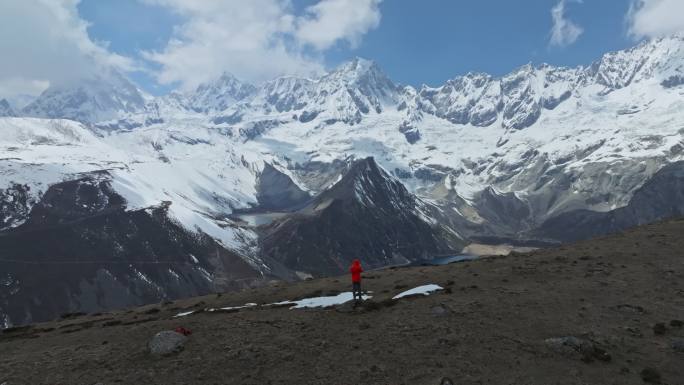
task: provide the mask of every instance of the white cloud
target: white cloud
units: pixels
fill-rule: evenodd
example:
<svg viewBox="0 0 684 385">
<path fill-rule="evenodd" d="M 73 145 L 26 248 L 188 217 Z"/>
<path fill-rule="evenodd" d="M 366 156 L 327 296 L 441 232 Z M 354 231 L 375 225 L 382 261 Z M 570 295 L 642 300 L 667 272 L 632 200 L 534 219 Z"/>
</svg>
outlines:
<svg viewBox="0 0 684 385">
<path fill-rule="evenodd" d="M 12 77 L 2 76 L 0 79 L 0 99 L 7 99 L 14 108 L 22 108 L 26 105 L 49 86 L 51 82 L 44 80 L 30 79 L 22 77 Z"/>
<path fill-rule="evenodd" d="M 174 38 L 162 50 L 144 53 L 145 58 L 160 67 L 156 74 L 158 81 L 165 84 L 180 83 L 183 88 L 193 88 L 198 84 L 216 77 L 223 71 L 228 71 L 240 78 L 252 81 L 261 81 L 285 74 L 309 75 L 323 70 L 322 58 L 323 52 L 341 40 L 355 45 L 365 33 L 378 25 L 380 17 L 378 7 L 380 0 L 322 0 L 306 9 L 303 15 L 296 15 L 291 3 L 286 0 L 202 0 L 144 0 L 150 3 L 167 7 L 182 16 L 185 21 L 177 27 Z"/>
<path fill-rule="evenodd" d="M 560 0 L 551 10 L 553 25 L 551 30 L 550 45 L 563 47 L 574 43 L 580 36 L 583 32 L 583 28 L 568 19 L 565 14 L 565 8 L 568 0 Z M 574 0 L 577 2 L 581 2 L 581 0 Z"/>
<path fill-rule="evenodd" d="M 305 17 L 299 18 L 296 35 L 299 40 L 312 45 L 318 49 L 327 49 L 340 40 L 346 40 L 353 46 L 357 45 L 364 34 L 379 25 L 381 16 L 378 6 L 381 0 L 357 0 L 353 1 L 345 0 L 323 0 L 318 3 L 307 8 Z"/>
<path fill-rule="evenodd" d="M 628 31 L 629 35 L 635 38 L 656 37 L 673 34 L 679 32 L 684 31 L 684 1 L 680 0 L 633 0 L 627 14 Z"/>
<path fill-rule="evenodd" d="M 101 74 L 111 69 L 127 72 L 144 69 L 150 73 L 162 84 L 177 84 L 189 88 L 218 76 L 224 71 L 228 71 L 245 80 L 261 81 L 285 74 L 307 75 L 323 71 L 324 52 L 339 42 L 346 42 L 353 46 L 358 43 L 364 34 L 378 25 L 380 18 L 378 6 L 381 0 L 319 0 L 298 14 L 290 0 L 137 0 L 163 6 L 179 15 L 181 22 L 174 27 L 174 36 L 158 50 L 143 52 L 135 59 L 119 55 L 110 51 L 105 43 L 93 41 L 88 34 L 88 23 L 80 17 L 77 6 L 81 0 L 0 0 L 0 53 L 0 97 L 23 103 L 28 96 L 36 96 L 49 85 L 67 83 L 94 74 Z"/>
<path fill-rule="evenodd" d="M 2 55 L 0 62 L 0 97 L 14 98 L 18 95 L 36 95 L 49 84 L 67 82 L 106 68 L 116 68 L 126 71 L 134 67 L 132 61 L 124 57 L 111 53 L 104 47 L 93 42 L 87 35 L 87 23 L 79 18 L 76 6 L 80 0 L 4 0 L 0 6 L 0 48 Z"/>
</svg>

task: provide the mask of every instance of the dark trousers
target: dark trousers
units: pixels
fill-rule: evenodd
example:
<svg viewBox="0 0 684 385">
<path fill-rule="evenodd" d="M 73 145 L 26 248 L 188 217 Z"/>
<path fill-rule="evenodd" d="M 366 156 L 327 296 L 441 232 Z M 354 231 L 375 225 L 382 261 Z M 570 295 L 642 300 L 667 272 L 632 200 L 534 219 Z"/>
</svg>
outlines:
<svg viewBox="0 0 684 385">
<path fill-rule="evenodd" d="M 356 301 L 358 296 L 358 300 L 362 300 L 361 283 L 359 282 L 353 282 L 352 287 L 353 297 Z"/>
</svg>

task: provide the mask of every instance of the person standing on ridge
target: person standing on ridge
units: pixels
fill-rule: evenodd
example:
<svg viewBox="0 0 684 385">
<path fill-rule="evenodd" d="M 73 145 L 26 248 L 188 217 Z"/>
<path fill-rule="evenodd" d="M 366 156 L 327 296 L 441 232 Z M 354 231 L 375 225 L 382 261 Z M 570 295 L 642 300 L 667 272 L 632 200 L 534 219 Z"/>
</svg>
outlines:
<svg viewBox="0 0 684 385">
<path fill-rule="evenodd" d="M 361 274 L 363 271 L 359 259 L 354 259 L 351 266 L 349 270 L 351 274 L 352 280 L 353 298 L 355 301 L 362 300 L 361 283 Z"/>
</svg>

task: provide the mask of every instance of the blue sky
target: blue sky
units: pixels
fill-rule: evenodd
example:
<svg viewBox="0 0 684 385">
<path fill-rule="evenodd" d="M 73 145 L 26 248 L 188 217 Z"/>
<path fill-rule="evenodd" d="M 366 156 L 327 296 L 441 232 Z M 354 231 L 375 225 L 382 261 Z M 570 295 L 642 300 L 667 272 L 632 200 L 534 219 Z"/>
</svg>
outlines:
<svg viewBox="0 0 684 385">
<path fill-rule="evenodd" d="M 635 42 L 626 35 L 626 17 L 630 0 L 567 2 L 566 16 L 582 27 L 584 31 L 575 43 L 563 47 L 549 46 L 552 23 L 550 11 L 558 0 L 503 1 L 499 0 L 459 1 L 433 0 L 386 0 L 380 4 L 381 21 L 378 27 L 367 32 L 357 47 L 341 41 L 324 54 L 325 66 L 330 68 L 355 56 L 359 56 L 375 60 L 393 80 L 406 84 L 417 85 L 424 84 L 437 85 L 454 76 L 471 71 L 482 71 L 497 75 L 502 75 L 527 62 L 573 66 L 590 63 L 606 51 L 626 48 Z M 135 0 L 83 0 L 78 9 L 81 16 L 91 24 L 87 31 L 94 40 L 107 41 L 111 50 L 124 55 L 135 56 L 141 50 L 161 50 L 172 36 L 174 25 L 182 21 L 182 17 L 163 7 L 143 4 Z M 141 72 L 131 76 L 145 88 L 154 91 L 154 79 Z M 293 4 L 298 12 L 315 2 L 294 0 Z"/>
<path fill-rule="evenodd" d="M 331 64 L 353 55 L 375 59 L 395 81 L 413 85 L 428 84 L 437 85 L 454 76 L 472 71 L 485 72 L 499 76 L 507 73 L 519 66 L 529 62 L 572 66 L 591 63 L 607 51 L 625 48 L 635 43 L 625 33 L 625 15 L 631 2 L 623 0 L 587 0 L 582 4 L 568 3 L 567 16 L 583 27 L 584 31 L 574 44 L 563 47 L 549 47 L 549 41 L 552 24 L 550 10 L 558 1 L 552 0 L 502 1 L 498 0 L 460 1 L 427 0 L 391 0 L 381 3 L 382 21 L 379 27 L 366 35 L 361 46 L 357 50 L 339 49 L 328 54 Z"/>
<path fill-rule="evenodd" d="M 81 78 L 116 71 L 126 74 L 145 90 L 156 95 L 175 90 L 193 90 L 198 84 L 217 78 L 225 70 L 246 81 L 257 83 L 282 75 L 314 76 L 356 56 L 375 60 L 393 80 L 405 84 L 438 86 L 446 80 L 471 71 L 487 72 L 499 77 L 529 62 L 568 66 L 588 65 L 608 51 L 627 48 L 642 40 L 684 31 L 684 0 L 62 0 L 58 1 L 4 0 L 0 2 L 0 36 L 17 36 L 12 39 L 0 39 L 0 96 L 20 105 L 51 86 L 77 81 Z"/>
</svg>

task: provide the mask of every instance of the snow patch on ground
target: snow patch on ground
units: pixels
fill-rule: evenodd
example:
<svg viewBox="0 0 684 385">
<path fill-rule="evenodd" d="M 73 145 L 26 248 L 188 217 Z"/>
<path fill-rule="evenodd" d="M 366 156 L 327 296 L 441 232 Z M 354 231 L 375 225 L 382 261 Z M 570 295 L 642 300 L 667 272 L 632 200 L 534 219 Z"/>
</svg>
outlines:
<svg viewBox="0 0 684 385">
<path fill-rule="evenodd" d="M 211 312 L 236 310 L 240 309 L 253 307 L 258 306 L 256 303 L 246 303 L 246 304 L 242 306 L 225 307 L 217 308 L 219 309 L 214 308 L 210 308 L 205 311 Z"/>
<path fill-rule="evenodd" d="M 419 286 L 403 292 L 393 297 L 393 299 L 398 299 L 409 296 L 418 295 L 424 295 L 426 296 L 430 294 L 435 291 L 444 290 L 441 286 L 434 284 L 425 285 Z"/>
<path fill-rule="evenodd" d="M 184 317 L 192 314 L 196 312 L 196 311 L 193 310 L 193 311 L 182 312 L 175 315 L 174 318 Z"/>
<path fill-rule="evenodd" d="M 306 298 L 301 300 L 295 301 L 289 301 L 295 306 L 291 307 L 294 309 L 309 308 L 329 307 L 337 305 L 340 305 L 353 300 L 353 292 L 344 292 L 334 296 L 329 296 Z M 364 295 L 363 294 L 362 299 L 365 300 L 372 298 L 372 296 Z"/>
</svg>

